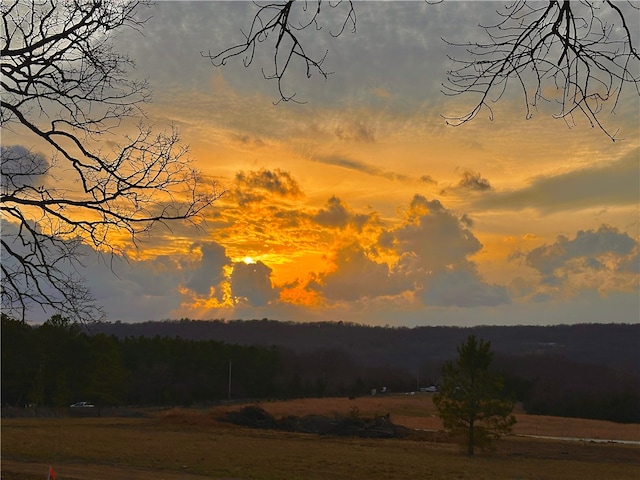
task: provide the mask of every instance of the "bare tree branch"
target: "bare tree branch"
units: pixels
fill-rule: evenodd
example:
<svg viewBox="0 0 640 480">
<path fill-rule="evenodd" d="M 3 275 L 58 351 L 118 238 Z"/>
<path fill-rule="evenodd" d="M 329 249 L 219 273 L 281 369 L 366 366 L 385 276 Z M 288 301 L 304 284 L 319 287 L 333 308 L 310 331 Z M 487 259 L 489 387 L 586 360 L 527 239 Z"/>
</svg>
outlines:
<svg viewBox="0 0 640 480">
<path fill-rule="evenodd" d="M 325 71 L 323 66 L 328 50 L 321 56 L 315 57 L 307 53 L 308 44 L 304 44 L 300 33 L 309 27 L 319 31 L 322 27 L 319 21 L 324 6 L 335 9 L 345 5 L 347 12 L 339 29 L 329 33 L 336 38 L 348 29 L 355 33 L 356 25 L 356 15 L 352 0 L 327 1 L 289 0 L 281 2 L 254 3 L 258 9 L 253 19 L 248 33 L 243 33 L 245 41 L 227 48 L 217 54 L 200 52 L 202 55 L 210 60 L 215 67 L 225 65 L 229 59 L 242 56 L 244 66 L 249 67 L 254 61 L 257 49 L 260 44 L 273 41 L 269 48 L 273 48 L 273 70 L 268 73 L 262 70 L 265 79 L 276 80 L 280 99 L 279 101 L 303 103 L 295 99 L 295 93 L 289 94 L 285 93 L 284 81 L 296 60 L 300 61 L 308 79 L 315 72 L 326 78 L 331 72 Z"/>
<path fill-rule="evenodd" d="M 510 84 L 514 82 L 522 92 L 526 118 L 530 118 L 541 102 L 558 102 L 558 112 L 554 115 L 573 127 L 577 114 L 586 117 L 592 126 L 598 128 L 614 141 L 617 132 L 612 132 L 602 123 L 601 114 L 607 104 L 614 113 L 624 87 L 631 85 L 640 96 L 640 61 L 633 30 L 620 5 L 610 0 L 599 2 L 592 0 L 514 0 L 496 13 L 500 20 L 492 25 L 479 27 L 489 38 L 484 42 L 459 43 L 446 41 L 449 45 L 461 48 L 465 52 L 462 57 L 450 58 L 459 65 L 448 73 L 448 81 L 443 84 L 443 94 L 450 96 L 472 96 L 477 100 L 466 114 L 444 117 L 449 125 L 461 125 L 473 119 L 486 108 L 489 118 L 493 118 L 492 104 L 503 98 Z M 276 39 L 264 47 L 273 50 L 273 71 L 263 76 L 277 81 L 280 101 L 295 101 L 295 94 L 285 93 L 284 80 L 287 74 L 295 68 L 293 60 L 300 59 L 307 77 L 316 71 L 326 78 L 329 73 L 322 67 L 328 51 L 318 58 L 307 54 L 307 44 L 303 44 L 301 32 L 306 29 L 320 29 L 320 14 L 324 5 L 322 0 L 313 2 L 291 0 L 256 4 L 258 8 L 244 41 L 215 54 L 203 54 L 216 66 L 225 65 L 230 58 L 241 56 L 245 67 L 252 66 L 259 44 Z M 339 36 L 347 29 L 356 32 L 355 6 L 352 1 L 339 1 L 328 5 L 334 9 L 345 2 L 347 6 L 342 27 L 332 36 Z M 297 4 L 304 12 L 311 11 L 304 22 L 293 20 L 300 17 L 292 14 Z M 640 9 L 637 3 L 630 0 L 626 4 L 633 9 Z M 427 4 L 440 3 L 444 0 L 424 0 Z M 548 98 L 548 86 L 554 93 L 554 98 Z"/>
<path fill-rule="evenodd" d="M 568 126 L 574 125 L 576 113 L 586 117 L 591 126 L 598 128 L 614 141 L 617 132 L 612 132 L 602 123 L 600 114 L 606 104 L 612 105 L 610 112 L 614 113 L 624 86 L 630 83 L 640 95 L 640 58 L 624 14 L 615 4 L 607 0 L 600 7 L 596 1 L 550 0 L 544 3 L 525 0 L 517 0 L 496 13 L 502 18 L 497 24 L 481 27 L 489 37 L 486 43 L 449 44 L 464 49 L 467 58 L 452 58 L 459 66 L 450 71 L 443 92 L 447 95 L 472 95 L 478 98 L 472 109 L 464 115 L 445 117 L 449 125 L 461 125 L 475 118 L 483 109 L 487 109 L 490 118 L 494 118 L 491 103 L 497 102 L 505 94 L 510 80 L 514 80 L 522 91 L 526 118 L 530 118 L 541 101 L 558 103 L 559 111 L 553 116 L 564 119 Z M 556 99 L 547 98 L 549 89 L 558 94 Z"/>
<path fill-rule="evenodd" d="M 146 20 L 140 18 L 141 9 L 149 5 L 146 0 L 110 1 L 15 0 L 1 4 L 2 20 L 0 127 L 18 134 L 23 144 L 48 146 L 53 153 L 52 161 L 20 145 L 2 147 L 0 210 L 2 225 L 2 309 L 25 318 L 28 309 L 38 305 L 76 320 L 87 321 L 99 319 L 102 314 L 80 274 L 82 253 L 89 244 L 96 250 L 110 254 L 121 253 L 112 238 L 126 234 L 135 246 L 140 235 L 150 232 L 156 225 L 180 221 L 195 223 L 203 211 L 221 195 L 213 186 L 206 187 L 191 163 L 176 131 L 154 134 L 149 127 L 139 124 L 134 134 L 120 135 L 120 128 L 126 119 L 144 115 L 141 106 L 149 100 L 148 84 L 131 78 L 133 60 L 115 50 L 110 40 L 112 31 L 124 28 L 141 29 Z M 106 151 L 106 135 L 110 144 L 120 143 Z M 55 178 L 56 172 L 62 170 L 65 178 Z M 72 186 L 67 179 L 70 175 L 75 178 Z"/>
</svg>

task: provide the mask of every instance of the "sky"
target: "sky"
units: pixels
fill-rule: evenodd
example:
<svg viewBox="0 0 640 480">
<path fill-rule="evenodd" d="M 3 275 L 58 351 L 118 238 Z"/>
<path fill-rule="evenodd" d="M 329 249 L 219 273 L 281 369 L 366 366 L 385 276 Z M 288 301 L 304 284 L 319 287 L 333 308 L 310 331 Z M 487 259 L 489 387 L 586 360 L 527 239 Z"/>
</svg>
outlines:
<svg viewBox="0 0 640 480">
<path fill-rule="evenodd" d="M 203 2 L 159 2 L 143 14 L 151 16 L 140 32 L 125 31 L 113 36 L 114 44 L 136 61 L 135 75 L 149 80 L 154 99 L 146 108 L 146 121 L 159 130 L 177 127 L 196 167 L 225 194 L 207 211 L 201 228 L 178 224 L 142 238 L 138 246 L 124 245 L 128 256 L 106 260 L 86 245 L 83 276 L 110 321 L 130 322 L 169 319 L 272 319 L 286 321 L 342 321 L 389 326 L 558 324 L 588 322 L 640 322 L 639 272 L 640 212 L 640 99 L 631 89 L 623 93 L 615 114 L 602 113 L 607 128 L 619 132 L 614 143 L 580 116 L 572 126 L 554 117 L 554 104 L 543 105 L 527 120 L 523 100 L 516 88 L 507 90 L 489 120 L 487 111 L 460 127 L 448 126 L 443 117 L 467 112 L 473 100 L 442 95 L 451 56 L 461 54 L 441 40 L 464 42 L 481 34 L 477 23 L 491 23 L 503 2 L 356 2 L 357 30 L 334 37 L 345 11 L 329 11 L 323 29 L 313 34 L 309 51 L 326 54 L 327 79 L 295 70 L 283 87 L 302 103 L 280 102 L 276 83 L 264 79 L 261 68 L 269 68 L 272 50 L 260 50 L 249 69 L 237 58 L 217 68 L 201 53 L 218 52 L 242 39 L 255 8 L 251 2 Z M 21 144 L 7 133 L 2 143 Z"/>
</svg>

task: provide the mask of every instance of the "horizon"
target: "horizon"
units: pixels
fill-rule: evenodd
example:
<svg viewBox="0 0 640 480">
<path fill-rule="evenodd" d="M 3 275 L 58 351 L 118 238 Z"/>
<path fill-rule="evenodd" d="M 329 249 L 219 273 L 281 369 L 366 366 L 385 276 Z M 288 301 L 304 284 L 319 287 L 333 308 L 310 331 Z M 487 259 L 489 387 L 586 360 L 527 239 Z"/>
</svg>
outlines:
<svg viewBox="0 0 640 480">
<path fill-rule="evenodd" d="M 594 326 L 640 326 L 640 322 L 589 322 L 546 324 L 506 324 L 502 325 L 492 324 L 457 325 L 453 324 L 445 325 L 393 325 L 389 324 L 377 325 L 358 322 L 338 320 L 315 320 L 307 321 L 285 320 L 270 318 L 236 318 L 232 319 L 220 318 L 213 318 L 203 319 L 183 317 L 184 318 L 173 318 L 151 319 L 136 321 L 110 320 L 106 319 L 98 320 L 85 326 L 105 324 L 114 325 L 138 325 L 152 323 L 179 323 L 184 322 L 229 324 L 234 323 L 269 322 L 280 323 L 293 326 L 316 325 L 336 325 L 348 327 L 360 327 L 390 329 L 446 328 L 465 329 L 496 328 L 526 328 L 530 327 L 539 328 Z M 40 327 L 44 322 L 25 321 L 31 327 Z"/>
</svg>

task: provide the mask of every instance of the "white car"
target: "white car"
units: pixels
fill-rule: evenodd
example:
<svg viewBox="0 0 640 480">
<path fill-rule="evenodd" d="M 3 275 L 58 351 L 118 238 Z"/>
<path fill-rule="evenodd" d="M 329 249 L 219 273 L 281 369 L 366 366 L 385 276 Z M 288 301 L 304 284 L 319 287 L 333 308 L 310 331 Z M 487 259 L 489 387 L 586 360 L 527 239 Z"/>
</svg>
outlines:
<svg viewBox="0 0 640 480">
<path fill-rule="evenodd" d="M 434 393 L 438 391 L 438 387 L 433 385 L 432 386 L 420 388 L 420 391 L 423 392 L 430 393 Z"/>
<path fill-rule="evenodd" d="M 95 406 L 93 405 L 88 402 L 80 401 L 82 402 L 77 402 L 69 406 L 72 408 L 91 408 Z"/>
</svg>

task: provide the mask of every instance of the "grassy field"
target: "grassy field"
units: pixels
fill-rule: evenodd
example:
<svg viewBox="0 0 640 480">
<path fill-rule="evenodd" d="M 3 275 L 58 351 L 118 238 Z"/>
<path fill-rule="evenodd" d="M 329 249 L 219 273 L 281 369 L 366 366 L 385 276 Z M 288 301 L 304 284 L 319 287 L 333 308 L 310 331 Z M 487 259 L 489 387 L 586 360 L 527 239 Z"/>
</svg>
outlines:
<svg viewBox="0 0 640 480">
<path fill-rule="evenodd" d="M 264 479 L 394 479 L 399 478 L 460 479 L 640 479 L 640 447 L 636 445 L 549 440 L 511 436 L 500 441 L 495 452 L 467 458 L 455 444 L 429 442 L 418 439 L 369 440 L 343 437 L 320 437 L 313 435 L 247 429 L 219 422 L 218 418 L 228 410 L 240 407 L 223 406 L 209 409 L 174 409 L 154 412 L 142 418 L 94 418 L 2 419 L 2 479 L 46 479 L 48 465 L 53 464 L 58 479 L 101 479 L 126 478 L 131 480 Z M 355 408 L 364 416 L 389 413 L 393 422 L 416 428 L 440 429 L 429 395 L 376 397 L 356 399 L 321 399 L 266 403 L 260 405 L 275 416 L 346 413 Z M 547 417 L 530 417 L 519 413 L 518 433 L 524 434 L 640 440 L 640 426 Z"/>
</svg>

